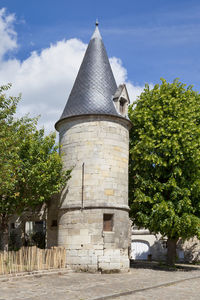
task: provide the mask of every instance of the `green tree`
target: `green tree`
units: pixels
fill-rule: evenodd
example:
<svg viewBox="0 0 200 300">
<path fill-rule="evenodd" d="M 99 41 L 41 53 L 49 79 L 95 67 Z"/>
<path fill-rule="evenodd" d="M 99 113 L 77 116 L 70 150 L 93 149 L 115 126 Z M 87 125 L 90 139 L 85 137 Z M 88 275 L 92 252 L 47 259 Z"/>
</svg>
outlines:
<svg viewBox="0 0 200 300">
<path fill-rule="evenodd" d="M 20 215 L 25 211 L 30 209 L 34 210 L 44 203 L 49 201 L 53 195 L 59 193 L 62 188 L 70 177 L 70 170 L 64 172 L 62 169 L 62 162 L 58 152 L 58 147 L 55 143 L 55 132 L 45 137 L 44 130 L 37 130 L 37 119 L 33 119 L 26 117 L 15 119 L 15 113 L 20 97 L 6 97 L 5 92 L 11 85 L 0 87 L 0 220 L 1 242 L 1 249 L 7 249 L 8 241 L 8 222 L 10 217 L 15 214 Z"/>
<path fill-rule="evenodd" d="M 140 227 L 144 227 L 155 233 L 160 233 L 167 238 L 167 263 L 170 265 L 174 264 L 176 255 L 176 245 L 179 238 L 186 239 L 195 236 L 200 237 L 200 95 L 193 90 L 191 86 L 187 87 L 176 79 L 171 85 L 161 78 L 162 84 L 156 84 L 152 90 L 146 85 L 144 91 L 140 96 L 135 103 L 130 106 L 129 115 L 133 125 L 130 135 L 130 199 L 131 215 L 134 223 Z"/>
</svg>

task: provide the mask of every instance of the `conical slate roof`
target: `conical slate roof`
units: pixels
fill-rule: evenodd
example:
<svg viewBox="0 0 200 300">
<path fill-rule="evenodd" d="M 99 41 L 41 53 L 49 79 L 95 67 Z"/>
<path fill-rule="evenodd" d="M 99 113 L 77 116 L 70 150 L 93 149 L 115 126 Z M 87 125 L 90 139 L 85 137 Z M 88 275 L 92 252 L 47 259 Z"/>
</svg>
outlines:
<svg viewBox="0 0 200 300">
<path fill-rule="evenodd" d="M 63 112 L 59 121 L 66 118 L 73 116 L 85 115 L 90 114 L 102 114 L 120 116 L 116 110 L 112 99 L 117 89 L 117 87 L 111 68 L 104 45 L 98 28 L 98 24 L 96 24 L 96 28 L 93 34 L 87 49 L 76 79 L 73 87 Z"/>
</svg>

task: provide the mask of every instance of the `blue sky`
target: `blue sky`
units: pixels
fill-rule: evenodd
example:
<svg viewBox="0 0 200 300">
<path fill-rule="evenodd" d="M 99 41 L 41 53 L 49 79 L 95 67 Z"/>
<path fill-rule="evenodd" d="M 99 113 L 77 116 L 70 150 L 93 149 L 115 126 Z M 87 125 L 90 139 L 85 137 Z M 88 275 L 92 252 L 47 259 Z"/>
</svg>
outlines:
<svg viewBox="0 0 200 300">
<path fill-rule="evenodd" d="M 38 59 L 35 63 L 40 64 L 52 45 L 64 40 L 66 45 L 67 41 L 74 39 L 80 39 L 79 49 L 82 56 L 84 52 L 84 45 L 88 43 L 94 29 L 95 18 L 99 18 L 100 29 L 109 57 L 114 57 L 121 60 L 115 61 L 115 66 L 123 79 L 137 89 L 142 88 L 146 82 L 154 84 L 159 82 L 160 76 L 170 81 L 177 77 L 186 84 L 193 84 L 196 90 L 199 90 L 200 72 L 200 0 L 145 0 L 141 1 L 129 0 L 117 1 L 109 0 L 86 0 L 82 1 L 54 0 L 0 0 L 0 8 L 6 7 L 5 17 L 14 14 L 11 26 L 14 33 L 11 39 L 15 40 L 16 45 L 3 52 L 1 69 L 5 63 L 18 63 L 17 74 L 24 72 L 25 64 L 31 64 L 30 71 L 34 68 L 34 59 L 31 53 L 35 52 Z M 60 100 L 60 105 L 64 107 L 66 96 L 73 82 L 69 82 L 64 99 Z M 24 91 L 25 98 L 23 105 L 32 101 L 28 99 L 27 91 Z M 6 79 L 12 79 L 19 82 L 19 78 L 7 74 Z M 47 65 L 51 68 L 52 57 Z M 78 51 L 73 43 L 73 51 Z M 23 93 L 23 84 L 18 84 L 21 88 Z M 58 67 L 55 75 L 60 71 Z M 39 90 L 35 97 L 39 97 Z M 44 50 L 44 56 L 40 55 Z M 28 112 L 28 106 L 24 111 Z M 62 73 L 67 77 L 67 73 Z M 73 79 L 75 71 L 73 71 Z"/>
</svg>

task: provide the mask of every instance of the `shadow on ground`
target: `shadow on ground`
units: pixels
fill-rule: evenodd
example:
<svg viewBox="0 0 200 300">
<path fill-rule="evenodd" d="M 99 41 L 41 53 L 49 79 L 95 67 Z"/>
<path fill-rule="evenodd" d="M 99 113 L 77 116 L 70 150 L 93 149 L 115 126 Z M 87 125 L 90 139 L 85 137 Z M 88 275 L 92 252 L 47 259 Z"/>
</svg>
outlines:
<svg viewBox="0 0 200 300">
<path fill-rule="evenodd" d="M 166 265 L 165 262 L 149 261 L 139 261 L 130 260 L 130 267 L 132 268 L 145 269 L 149 269 L 163 271 L 171 271 L 173 272 L 182 271 L 186 272 L 198 270 L 200 271 L 200 266 L 198 266 L 187 264 L 183 264 L 179 263 L 172 267 Z"/>
</svg>

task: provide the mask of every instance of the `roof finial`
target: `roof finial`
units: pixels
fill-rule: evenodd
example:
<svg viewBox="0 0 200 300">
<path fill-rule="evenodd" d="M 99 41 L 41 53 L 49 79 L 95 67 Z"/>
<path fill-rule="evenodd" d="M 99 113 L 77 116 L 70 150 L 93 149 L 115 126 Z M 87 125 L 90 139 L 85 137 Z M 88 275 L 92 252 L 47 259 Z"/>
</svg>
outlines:
<svg viewBox="0 0 200 300">
<path fill-rule="evenodd" d="M 92 36 L 91 39 L 95 38 L 100 39 L 101 39 L 101 37 L 98 26 L 99 24 L 98 20 L 97 18 L 95 23 L 96 27 Z"/>
</svg>

